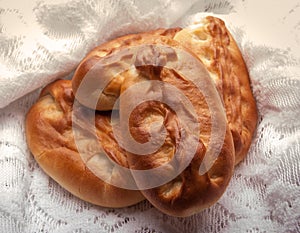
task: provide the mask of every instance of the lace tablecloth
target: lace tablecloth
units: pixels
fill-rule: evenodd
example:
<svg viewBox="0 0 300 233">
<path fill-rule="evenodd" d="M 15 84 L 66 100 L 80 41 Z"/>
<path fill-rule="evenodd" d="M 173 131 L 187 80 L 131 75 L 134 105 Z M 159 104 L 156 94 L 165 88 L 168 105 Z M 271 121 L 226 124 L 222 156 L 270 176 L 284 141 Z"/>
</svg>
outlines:
<svg viewBox="0 0 300 233">
<path fill-rule="evenodd" d="M 72 0 L 32 1 L 2 0 L 0 4 L 0 104 L 0 192 L 0 232 L 8 232 L 150 232 L 300 232 L 300 67 L 300 1 L 294 0 L 275 2 L 270 0 L 262 1 L 239 1 L 214 0 L 190 1 L 168 0 L 142 1 L 132 0 L 120 1 Z M 248 156 L 236 169 L 227 191 L 216 204 L 200 213 L 187 218 L 177 218 L 166 216 L 155 209 L 146 201 L 128 208 L 112 209 L 95 206 L 80 200 L 66 191 L 44 173 L 34 160 L 27 147 L 24 132 L 24 124 L 25 114 L 37 98 L 41 87 L 52 80 L 69 75 L 86 53 L 97 44 L 125 33 L 142 31 L 159 27 L 184 26 L 197 19 L 199 12 L 212 12 L 225 20 L 237 41 L 245 58 L 250 74 L 254 95 L 257 101 L 259 113 L 259 124 Z"/>
</svg>

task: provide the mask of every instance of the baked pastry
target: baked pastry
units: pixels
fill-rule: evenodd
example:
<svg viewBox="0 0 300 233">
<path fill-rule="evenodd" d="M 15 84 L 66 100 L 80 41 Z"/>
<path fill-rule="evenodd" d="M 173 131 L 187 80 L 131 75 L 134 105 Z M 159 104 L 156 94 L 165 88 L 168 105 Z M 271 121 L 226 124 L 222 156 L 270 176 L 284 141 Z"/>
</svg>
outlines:
<svg viewBox="0 0 300 233">
<path fill-rule="evenodd" d="M 122 207 L 132 205 L 145 199 L 139 191 L 119 188 L 105 182 L 94 174 L 88 167 L 79 153 L 77 147 L 79 145 L 85 148 L 93 155 L 99 153 L 99 149 L 93 140 L 84 140 L 75 144 L 72 124 L 77 124 L 79 134 L 84 135 L 90 133 L 90 127 L 83 121 L 72 122 L 72 114 L 74 97 L 71 86 L 71 81 L 67 80 L 60 80 L 48 85 L 42 90 L 39 100 L 32 107 L 28 113 L 26 119 L 26 133 L 27 143 L 35 159 L 45 172 L 63 187 L 76 196 L 91 203 L 107 207 Z M 111 132 L 110 118 L 109 114 L 97 114 L 95 118 L 97 132 L 99 132 L 99 143 L 106 143 L 105 149 L 110 156 L 114 154 L 118 157 L 111 158 L 123 166 L 126 166 L 126 160 L 122 157 L 123 153 L 118 153 L 118 147 L 112 138 L 106 136 Z M 81 109 L 76 109 L 80 112 L 76 115 L 86 116 L 88 110 L 84 107 Z M 101 171 L 109 176 L 113 172 L 106 167 L 100 167 Z M 101 134 L 105 132 L 105 137 L 101 137 Z"/>
<path fill-rule="evenodd" d="M 49 85 L 42 91 L 40 99 L 29 111 L 26 121 L 26 134 L 29 147 L 38 162 L 45 171 L 60 184 L 75 195 L 85 200 L 102 206 L 119 207 L 137 203 L 145 197 L 157 208 L 166 214 L 183 217 L 191 215 L 214 204 L 224 193 L 232 175 L 234 166 L 244 158 L 249 148 L 256 125 L 257 114 L 254 100 L 250 87 L 247 69 L 237 45 L 221 20 L 213 17 L 207 17 L 197 26 L 185 29 L 161 29 L 149 32 L 124 36 L 100 45 L 91 51 L 81 62 L 75 72 L 71 82 L 61 80 Z M 117 169 L 103 160 L 104 152 L 115 165 L 123 168 Z M 117 126 L 111 121 L 116 112 L 121 119 Z M 86 117 L 94 114 L 93 118 Z M 111 182 L 112 178 L 118 182 Z"/>
<path fill-rule="evenodd" d="M 189 28 L 183 29 L 174 35 L 174 40 L 178 41 L 184 46 L 192 50 L 200 59 L 205 65 L 210 75 L 214 81 L 224 101 L 224 105 L 226 110 L 227 120 L 233 137 L 235 149 L 235 163 L 238 164 L 246 155 L 249 149 L 256 126 L 257 122 L 257 111 L 255 101 L 251 90 L 248 71 L 240 51 L 235 41 L 222 20 L 212 16 L 208 16 Z"/>
<path fill-rule="evenodd" d="M 203 70 L 193 70 L 206 90 L 211 89 L 215 90 L 215 95 L 212 100 L 219 110 L 214 111 L 215 121 L 220 123 L 226 121 L 223 106 L 214 84 L 202 63 L 195 54 L 173 39 L 179 29 L 125 36 L 106 43 L 94 49 L 79 65 L 72 79 L 72 84 L 76 99 L 83 104 L 91 108 L 97 108 L 97 110 L 113 110 L 116 99 L 120 98 L 119 108 L 120 114 L 130 108 L 130 104 L 136 99 L 157 91 L 157 96 L 161 95 L 165 97 L 161 102 L 167 101 L 169 96 L 174 102 L 176 96 L 151 85 L 140 87 L 141 92 L 130 99 L 123 100 L 123 94 L 133 86 L 146 80 L 164 82 L 174 87 L 186 97 L 193 106 L 201 126 L 196 151 L 188 165 L 179 174 L 175 173 L 181 166 L 179 161 L 179 165 L 169 164 L 175 156 L 175 152 L 180 151 L 180 141 L 188 134 L 192 134 L 194 129 L 187 133 L 183 134 L 180 130 L 182 126 L 176 114 L 165 105 L 156 101 L 148 101 L 136 106 L 128 120 L 131 136 L 140 143 L 148 143 L 150 126 L 153 122 L 159 125 L 165 125 L 165 140 L 157 151 L 144 156 L 126 151 L 128 161 L 135 180 L 143 195 L 156 207 L 165 213 L 175 216 L 189 216 L 215 203 L 221 196 L 225 190 L 232 175 L 234 163 L 234 153 L 232 137 L 226 122 L 224 126 L 224 139 L 221 143 L 220 153 L 210 169 L 204 174 L 199 174 L 200 165 L 208 149 L 208 144 L 214 140 L 212 136 L 212 114 L 207 102 L 208 96 L 202 93 L 193 81 L 182 75 L 184 68 L 196 62 Z M 164 169 L 150 175 L 143 176 L 135 173 L 135 169 L 146 171 L 166 165 Z M 148 188 L 145 184 L 149 184 L 152 180 L 167 180 L 157 187 Z M 175 159 L 177 162 L 188 156 L 188 152 L 179 154 Z M 191 115 L 190 111 L 184 104 L 182 108 L 186 115 Z M 170 64 L 178 63 L 177 70 L 169 68 Z M 185 56 L 178 51 L 184 51 L 190 54 L 191 58 Z M 117 57 L 111 61 L 101 61 L 113 56 Z M 135 64 L 133 70 L 125 64 Z M 97 92 L 100 86 L 104 87 L 101 93 Z M 163 32 L 164 36 L 158 35 L 158 32 Z M 156 62 L 160 63 L 155 66 L 151 64 Z M 163 50 L 163 46 L 171 49 Z M 180 105 L 180 101 L 173 105 Z M 80 94 L 77 92 L 81 87 Z M 100 65 L 96 67 L 100 63 L 107 66 Z M 172 180 L 168 179 L 173 176 Z M 127 53 L 123 53 L 124 49 Z"/>
</svg>

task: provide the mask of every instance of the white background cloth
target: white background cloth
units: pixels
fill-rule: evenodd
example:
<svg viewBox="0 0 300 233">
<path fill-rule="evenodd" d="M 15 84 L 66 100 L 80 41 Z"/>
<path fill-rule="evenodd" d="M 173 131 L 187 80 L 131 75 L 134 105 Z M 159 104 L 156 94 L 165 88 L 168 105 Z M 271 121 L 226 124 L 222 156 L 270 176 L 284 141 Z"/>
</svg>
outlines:
<svg viewBox="0 0 300 233">
<path fill-rule="evenodd" d="M 0 187 L 0 232 L 164 232 L 300 232 L 300 55 L 300 0 L 283 1 L 259 0 L 234 1 L 218 0 L 187 1 L 139 0 L 116 1 L 110 0 L 64 0 L 32 1 L 0 0 L 0 108 Z M 236 169 L 233 177 L 224 195 L 216 204 L 200 213 L 187 218 L 177 218 L 166 216 L 155 209 L 146 201 L 128 208 L 112 209 L 94 206 L 76 198 L 62 188 L 42 171 L 34 160 L 27 147 L 24 132 L 24 121 L 26 113 L 37 98 L 41 87 L 52 80 L 69 75 L 88 51 L 98 44 L 107 40 L 126 33 L 143 31 L 160 27 L 183 26 L 188 25 L 199 17 L 199 12 L 213 12 L 225 20 L 241 49 L 249 70 L 254 95 L 257 101 L 259 113 L 259 124 L 248 156 Z"/>
</svg>

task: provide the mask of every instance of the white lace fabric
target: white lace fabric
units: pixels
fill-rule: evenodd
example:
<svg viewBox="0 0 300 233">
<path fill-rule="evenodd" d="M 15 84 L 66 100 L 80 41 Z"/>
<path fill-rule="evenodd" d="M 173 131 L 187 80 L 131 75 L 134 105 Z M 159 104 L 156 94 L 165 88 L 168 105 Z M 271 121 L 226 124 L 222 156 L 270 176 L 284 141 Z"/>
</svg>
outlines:
<svg viewBox="0 0 300 233">
<path fill-rule="evenodd" d="M 67 0 L 41 1 L 34 0 L 28 1 L 1 0 L 0 5 L 0 105 L 0 202 L 0 232 L 136 232 L 140 233 L 153 232 L 300 232 L 300 73 L 300 0 L 293 0 L 276 3 L 270 0 L 234 2 L 221 0 L 209 1 L 165 1 L 161 0 L 149 1 L 128 0 L 124 1 Z M 236 167 L 233 177 L 224 195 L 215 205 L 197 214 L 187 218 L 174 218 L 161 213 L 145 201 L 131 207 L 118 209 L 104 208 L 87 203 L 71 195 L 45 174 L 37 164 L 27 148 L 25 135 L 24 121 L 28 110 L 38 98 L 40 87 L 59 77 L 65 77 L 73 71 L 78 63 L 90 49 L 100 43 L 125 33 L 143 31 L 160 27 L 185 26 L 196 20 L 204 11 L 215 13 L 226 22 L 241 49 L 251 76 L 251 82 L 259 113 L 259 121 L 252 145 L 246 159 Z"/>
</svg>

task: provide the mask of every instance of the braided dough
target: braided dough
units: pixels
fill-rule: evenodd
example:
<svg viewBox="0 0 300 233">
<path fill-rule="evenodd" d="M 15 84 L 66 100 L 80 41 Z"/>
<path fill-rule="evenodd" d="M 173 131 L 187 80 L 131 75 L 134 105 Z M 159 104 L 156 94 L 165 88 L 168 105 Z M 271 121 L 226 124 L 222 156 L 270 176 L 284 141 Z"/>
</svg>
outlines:
<svg viewBox="0 0 300 233">
<path fill-rule="evenodd" d="M 257 115 L 254 99 L 251 92 L 248 74 L 244 61 L 235 42 L 222 21 L 213 17 L 207 17 L 198 25 L 192 28 L 159 30 L 121 37 L 101 45 L 90 52 L 77 68 L 71 81 L 57 81 L 44 89 L 39 100 L 28 113 L 26 121 L 26 132 L 28 145 L 34 156 L 43 169 L 54 179 L 73 194 L 87 201 L 103 206 L 118 207 L 130 205 L 139 202 L 145 197 L 157 208 L 166 214 L 183 217 L 191 215 L 214 204 L 225 191 L 233 172 L 234 165 L 241 161 L 248 151 L 255 128 Z M 140 104 L 131 112 L 128 123 L 131 136 L 139 143 L 147 143 L 150 139 L 150 125 L 154 124 L 165 127 L 164 138 L 159 149 L 144 156 L 125 149 L 118 143 L 113 133 L 110 118 L 111 111 L 115 109 L 122 115 L 130 106 L 130 99 L 123 100 L 122 95 L 133 86 L 148 80 L 162 82 L 173 86 L 183 93 L 192 105 L 197 115 L 196 120 L 200 125 L 200 130 L 185 128 L 188 135 L 199 135 L 195 152 L 187 165 L 183 169 L 180 162 L 187 156 L 183 151 L 177 158 L 175 153 L 180 150 L 180 141 L 187 137 L 181 131 L 184 127 L 175 111 L 166 104 L 156 101 L 147 101 Z M 132 177 L 140 191 L 128 190 L 116 187 L 98 178 L 97 172 L 112 175 L 114 171 L 95 159 L 99 153 L 95 143 L 100 144 L 108 156 L 116 163 L 133 171 L 154 169 L 167 164 L 166 169 L 155 174 L 147 179 L 163 179 L 182 169 L 178 175 L 155 187 L 145 188 L 147 178 L 138 176 L 133 172 Z M 196 74 L 197 78 L 210 81 L 204 81 L 206 90 L 212 88 L 218 91 L 225 106 L 215 98 L 215 103 L 221 111 L 212 113 L 207 101 L 207 96 L 200 92 L 198 87 L 180 72 L 180 65 L 177 70 L 164 66 L 145 65 L 144 62 L 155 56 L 157 64 L 165 64 L 177 62 L 182 66 L 189 63 L 188 59 L 181 60 L 182 57 L 177 50 L 190 54 L 202 70 Z M 224 138 L 220 146 L 220 153 L 212 165 L 205 174 L 200 174 L 199 169 L 211 142 L 215 140 L 212 136 L 212 128 L 214 120 L 225 121 Z M 83 119 L 72 122 L 71 114 L 75 96 L 82 106 L 78 109 L 79 115 L 84 119 L 86 112 L 96 110 L 95 121 L 97 140 L 86 140 L 86 136 L 93 130 Z M 130 51 L 142 45 L 168 46 L 171 50 L 163 51 L 163 56 L 148 46 L 136 57 L 122 54 L 123 50 Z M 92 71 L 92 81 L 84 86 L 84 79 L 99 62 L 105 62 L 110 55 L 114 55 L 118 58 L 116 62 L 110 62 L 106 69 Z M 78 125 L 83 139 L 79 143 L 87 155 L 80 155 L 75 145 L 72 124 Z M 140 96 L 155 92 L 173 101 L 165 89 L 158 90 L 151 85 L 144 87 Z M 181 111 L 188 115 L 193 115 L 187 106 L 182 105 Z M 127 69 L 126 63 L 134 57 L 134 68 Z M 122 175 L 117 173 L 113 176 L 122 182 Z M 99 86 L 105 85 L 99 96 Z M 120 104 L 115 103 L 120 96 Z M 112 77 L 108 81 L 103 77 Z M 175 163 L 169 164 L 173 159 Z"/>
</svg>

